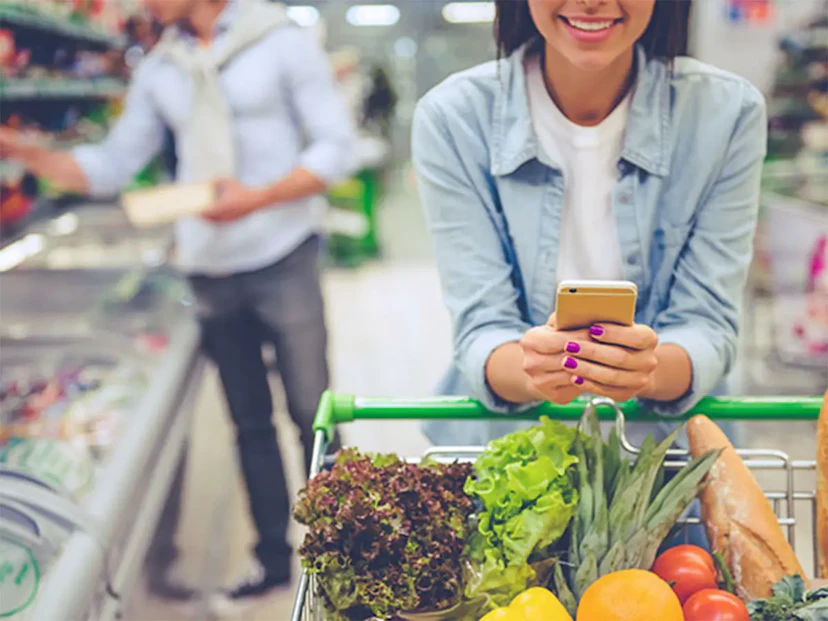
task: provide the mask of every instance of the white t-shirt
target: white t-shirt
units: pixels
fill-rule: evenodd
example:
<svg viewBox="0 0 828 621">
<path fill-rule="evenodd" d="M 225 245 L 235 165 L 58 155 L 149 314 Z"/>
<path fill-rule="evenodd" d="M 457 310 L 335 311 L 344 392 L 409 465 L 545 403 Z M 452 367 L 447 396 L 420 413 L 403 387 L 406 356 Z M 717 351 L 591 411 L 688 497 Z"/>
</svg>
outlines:
<svg viewBox="0 0 828 621">
<path fill-rule="evenodd" d="M 527 91 L 533 124 L 541 146 L 552 161 L 561 165 L 564 181 L 564 202 L 561 221 L 560 243 L 556 275 L 557 280 L 574 279 L 614 280 L 623 278 L 621 251 L 618 236 L 612 198 L 614 188 L 619 176 L 617 165 L 620 157 L 631 98 L 630 93 L 598 126 L 584 127 L 572 122 L 559 110 L 547 91 L 539 57 L 534 57 L 526 62 Z"/>
</svg>

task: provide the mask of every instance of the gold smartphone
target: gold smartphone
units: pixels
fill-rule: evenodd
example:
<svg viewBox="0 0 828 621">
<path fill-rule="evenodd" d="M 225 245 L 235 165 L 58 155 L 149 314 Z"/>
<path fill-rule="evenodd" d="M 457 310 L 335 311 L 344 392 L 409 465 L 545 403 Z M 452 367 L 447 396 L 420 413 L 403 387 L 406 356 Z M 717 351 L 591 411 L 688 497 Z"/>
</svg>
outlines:
<svg viewBox="0 0 828 621">
<path fill-rule="evenodd" d="M 556 314 L 556 325 L 558 329 L 565 330 L 585 328 L 597 323 L 609 323 L 629 326 L 633 325 L 637 298 L 637 285 L 628 281 L 569 280 L 559 283 L 557 291 Z"/>
</svg>

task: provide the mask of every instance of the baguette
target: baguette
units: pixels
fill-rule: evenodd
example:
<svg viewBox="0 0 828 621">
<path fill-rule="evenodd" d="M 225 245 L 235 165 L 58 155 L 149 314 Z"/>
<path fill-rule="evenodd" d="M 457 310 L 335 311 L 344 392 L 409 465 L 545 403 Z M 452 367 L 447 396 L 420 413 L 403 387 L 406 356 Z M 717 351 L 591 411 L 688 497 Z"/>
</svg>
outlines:
<svg viewBox="0 0 828 621">
<path fill-rule="evenodd" d="M 817 522 L 816 527 L 819 558 L 819 575 L 823 578 L 828 578 L 828 391 L 826 391 L 817 427 Z"/>
<path fill-rule="evenodd" d="M 714 449 L 725 449 L 708 475 L 708 484 L 700 495 L 703 520 L 712 549 L 721 553 L 735 580 L 737 595 L 746 602 L 771 597 L 773 586 L 785 576 L 805 574 L 780 525 L 774 511 L 756 480 L 719 427 L 705 416 L 696 416 L 688 422 L 687 431 L 691 455 L 696 457 Z"/>
</svg>

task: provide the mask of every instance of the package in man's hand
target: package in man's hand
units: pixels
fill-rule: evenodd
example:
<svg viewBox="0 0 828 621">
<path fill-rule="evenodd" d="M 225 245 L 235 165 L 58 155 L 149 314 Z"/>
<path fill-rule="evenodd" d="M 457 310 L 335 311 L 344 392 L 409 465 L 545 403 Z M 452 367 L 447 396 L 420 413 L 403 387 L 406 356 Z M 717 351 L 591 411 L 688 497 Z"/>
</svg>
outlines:
<svg viewBox="0 0 828 621">
<path fill-rule="evenodd" d="M 169 224 L 179 219 L 198 216 L 215 202 L 216 194 L 214 183 L 205 182 L 194 184 L 168 184 L 124 193 L 120 199 L 131 223 L 137 228 L 145 228 Z"/>
</svg>

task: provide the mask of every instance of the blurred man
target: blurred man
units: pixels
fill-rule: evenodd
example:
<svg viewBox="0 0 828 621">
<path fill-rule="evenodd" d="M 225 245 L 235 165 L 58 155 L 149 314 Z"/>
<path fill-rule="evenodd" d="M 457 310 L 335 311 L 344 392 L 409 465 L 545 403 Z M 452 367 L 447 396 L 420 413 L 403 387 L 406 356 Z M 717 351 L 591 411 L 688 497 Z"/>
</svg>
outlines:
<svg viewBox="0 0 828 621">
<path fill-rule="evenodd" d="M 386 139 L 390 139 L 391 126 L 395 110 L 398 102 L 398 98 L 385 69 L 379 65 L 372 70 L 370 90 L 363 104 L 363 112 L 362 123 L 368 125 L 375 125 L 379 130 L 379 135 Z"/>
<path fill-rule="evenodd" d="M 105 142 L 59 153 L 32 146 L 14 132 L 0 133 L 0 150 L 66 190 L 98 196 L 114 196 L 163 146 L 165 124 L 174 131 L 180 182 L 217 180 L 218 199 L 203 216 L 176 223 L 176 262 L 188 275 L 196 296 L 206 350 L 217 364 L 237 433 L 238 452 L 259 537 L 256 566 L 245 581 L 227 591 L 223 604 L 240 604 L 289 582 L 291 549 L 287 541 L 290 502 L 272 420 L 272 402 L 261 352 L 264 340 L 274 345 L 290 414 L 301 432 L 307 466 L 311 458 L 312 422 L 319 397 L 328 384 L 325 328 L 318 262 L 320 253 L 311 199 L 348 172 L 353 136 L 347 111 L 334 86 L 326 56 L 311 36 L 290 24 L 281 6 L 253 0 L 144 0 L 151 14 L 166 27 L 161 40 L 137 69 L 123 114 Z"/>
</svg>

